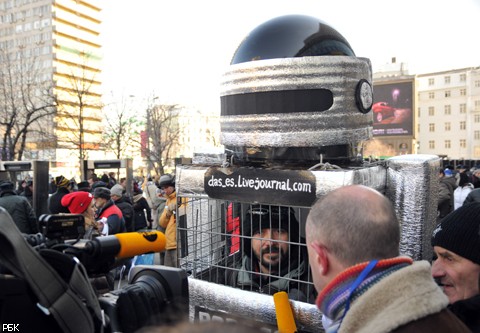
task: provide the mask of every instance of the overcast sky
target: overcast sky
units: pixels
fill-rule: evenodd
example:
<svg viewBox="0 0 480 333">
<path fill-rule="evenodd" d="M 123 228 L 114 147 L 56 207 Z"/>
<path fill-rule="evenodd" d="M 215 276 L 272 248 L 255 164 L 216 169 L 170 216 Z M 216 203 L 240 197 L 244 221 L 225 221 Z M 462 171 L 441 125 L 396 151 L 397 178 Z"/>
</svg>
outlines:
<svg viewBox="0 0 480 333">
<path fill-rule="evenodd" d="M 219 108 L 219 81 L 238 45 L 248 33 L 262 23 L 279 16 L 293 14 L 303 14 L 315 17 L 337 29 L 349 42 L 357 56 L 370 58 L 374 70 L 387 63 L 395 56 L 398 62 L 407 62 L 410 74 L 418 74 L 480 65 L 480 0 L 403 0 L 399 1 L 381 0 L 248 0 L 237 1 L 221 0 L 117 0 L 103 2 L 102 38 L 104 59 L 103 81 L 106 95 L 113 93 L 115 97 L 134 95 L 137 100 L 144 100 L 151 96 L 158 96 L 158 102 L 197 106 L 201 108 Z"/>
</svg>

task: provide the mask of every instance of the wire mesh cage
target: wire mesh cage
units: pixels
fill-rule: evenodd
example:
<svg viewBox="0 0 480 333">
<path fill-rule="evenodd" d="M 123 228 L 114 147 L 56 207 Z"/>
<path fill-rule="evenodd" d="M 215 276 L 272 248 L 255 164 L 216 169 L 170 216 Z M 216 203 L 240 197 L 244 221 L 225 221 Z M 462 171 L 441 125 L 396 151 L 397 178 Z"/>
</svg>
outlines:
<svg viewBox="0 0 480 333">
<path fill-rule="evenodd" d="M 286 291 L 292 300 L 313 303 L 316 297 L 308 262 L 307 251 L 305 242 L 304 227 L 307 210 L 300 208 L 263 204 L 246 203 L 213 199 L 202 197 L 189 197 L 185 214 L 177 221 L 180 266 L 194 278 L 214 283 L 271 295 L 279 291 Z"/>
</svg>

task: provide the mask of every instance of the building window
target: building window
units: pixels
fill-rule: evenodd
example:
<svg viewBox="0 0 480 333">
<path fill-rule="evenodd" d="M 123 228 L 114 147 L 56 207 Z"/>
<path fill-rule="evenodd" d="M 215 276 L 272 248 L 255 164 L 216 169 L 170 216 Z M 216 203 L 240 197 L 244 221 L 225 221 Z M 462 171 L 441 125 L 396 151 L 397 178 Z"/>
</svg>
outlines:
<svg viewBox="0 0 480 333">
<path fill-rule="evenodd" d="M 445 131 L 450 131 L 451 129 L 451 123 L 450 122 L 446 122 L 445 125 Z"/>
<path fill-rule="evenodd" d="M 429 143 L 429 149 L 435 149 L 435 141 L 434 140 L 430 140 Z"/>
<path fill-rule="evenodd" d="M 466 89 L 462 88 L 461 90 L 460 88 L 460 95 L 462 96 L 466 96 Z"/>
<path fill-rule="evenodd" d="M 434 82 L 434 78 L 429 78 L 428 81 L 428 85 L 430 86 L 434 85 L 435 81 Z"/>
<path fill-rule="evenodd" d="M 466 74 L 460 74 L 460 82 L 465 82 L 466 80 Z"/>
<path fill-rule="evenodd" d="M 445 140 L 445 146 L 443 146 L 447 149 L 450 149 L 451 147 L 451 141 L 449 140 Z"/>
<path fill-rule="evenodd" d="M 429 116 L 434 116 L 435 114 L 435 110 L 433 106 L 431 106 L 428 108 Z"/>
<path fill-rule="evenodd" d="M 474 139 L 476 140 L 480 140 L 480 132 L 479 130 L 475 130 L 477 131 L 474 131 Z"/>
<path fill-rule="evenodd" d="M 476 80 L 475 79 L 474 86 L 478 88 L 479 86 L 480 88 L 480 80 Z"/>
<path fill-rule="evenodd" d="M 461 139 L 460 142 L 460 148 L 466 148 L 466 140 L 465 139 Z"/>
<path fill-rule="evenodd" d="M 480 100 L 475 100 L 474 105 L 475 105 L 475 109 L 476 111 L 480 110 Z"/>
<path fill-rule="evenodd" d="M 429 99 L 435 99 L 435 93 L 433 92 L 429 92 L 429 93 L 428 97 L 429 95 Z"/>
<path fill-rule="evenodd" d="M 460 130 L 465 130 L 466 128 L 466 122 L 465 121 L 461 121 L 460 124 Z"/>
<path fill-rule="evenodd" d="M 444 114 L 446 115 L 450 115 L 451 113 L 451 105 L 445 105 L 444 108 Z"/>
<path fill-rule="evenodd" d="M 450 90 L 446 90 L 444 94 L 445 97 L 447 98 L 451 96 L 451 91 Z"/>
<path fill-rule="evenodd" d="M 480 158 L 480 146 L 475 146 L 474 149 L 474 157 L 478 158 L 479 156 Z"/>
<path fill-rule="evenodd" d="M 449 84 L 450 82 L 450 76 L 445 76 L 444 78 L 444 82 L 445 84 Z"/>
<path fill-rule="evenodd" d="M 460 112 L 461 114 L 465 114 L 466 112 L 466 105 L 465 103 L 461 103 L 459 106 L 460 108 Z"/>
<path fill-rule="evenodd" d="M 417 123 L 417 133 L 421 132 L 420 131 L 420 127 L 421 128 L 419 123 L 418 125 Z"/>
<path fill-rule="evenodd" d="M 435 132 L 435 124 L 434 123 L 430 123 L 429 126 L 429 131 L 431 132 Z"/>
<path fill-rule="evenodd" d="M 479 123 L 480 121 L 480 115 L 479 114 L 475 114 L 477 115 L 474 115 L 474 121 L 475 123 Z"/>
<path fill-rule="evenodd" d="M 418 113 L 418 117 L 422 116 L 421 115 L 421 111 L 420 113 L 421 109 L 419 106 L 417 110 L 419 111 L 417 111 Z"/>
</svg>

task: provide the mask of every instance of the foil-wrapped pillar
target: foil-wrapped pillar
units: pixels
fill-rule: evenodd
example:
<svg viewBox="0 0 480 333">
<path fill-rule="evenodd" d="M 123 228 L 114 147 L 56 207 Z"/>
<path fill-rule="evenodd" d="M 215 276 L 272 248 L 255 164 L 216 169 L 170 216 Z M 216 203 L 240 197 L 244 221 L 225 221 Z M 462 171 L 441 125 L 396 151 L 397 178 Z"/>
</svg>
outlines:
<svg viewBox="0 0 480 333">
<path fill-rule="evenodd" d="M 246 318 L 258 323 L 258 327 L 267 332 L 277 332 L 277 327 L 276 314 L 273 296 L 233 288 L 221 285 L 217 285 L 196 279 L 189 278 L 190 312 L 189 310 L 191 322 L 197 321 L 201 322 L 205 321 L 244 322 Z M 316 332 L 322 332 L 321 314 L 315 305 L 301 302 L 290 301 L 297 327 L 299 331 Z"/>
<path fill-rule="evenodd" d="M 430 244 L 430 238 L 436 225 L 438 194 L 438 178 L 437 174 L 440 167 L 441 159 L 435 155 L 404 155 L 388 159 L 386 195 L 393 203 L 401 224 L 401 231 L 400 252 L 411 257 L 415 260 L 419 260 L 424 259 L 429 261 L 432 257 L 432 248 Z"/>
</svg>

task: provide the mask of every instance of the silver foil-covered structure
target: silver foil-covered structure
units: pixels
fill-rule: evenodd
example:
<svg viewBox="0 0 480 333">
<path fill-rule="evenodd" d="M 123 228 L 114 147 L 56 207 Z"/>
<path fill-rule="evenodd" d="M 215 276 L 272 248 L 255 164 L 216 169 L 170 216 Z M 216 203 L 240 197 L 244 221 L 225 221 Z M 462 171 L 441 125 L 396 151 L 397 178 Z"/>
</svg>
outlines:
<svg viewBox="0 0 480 333">
<path fill-rule="evenodd" d="M 371 187 L 385 194 L 394 204 L 401 226 L 401 253 L 418 260 L 431 258 L 430 236 L 436 222 L 437 193 L 438 181 L 435 171 L 440 168 L 440 158 L 432 155 L 407 155 L 376 162 L 364 161 L 362 154 L 363 143 L 371 138 L 373 117 L 370 111 L 373 102 L 370 60 L 356 57 L 345 39 L 327 24 L 314 18 L 301 16 L 288 16 L 269 21 L 255 29 L 242 43 L 233 57 L 231 66 L 222 78 L 221 95 L 222 110 L 221 123 L 221 142 L 226 146 L 222 164 L 210 156 L 204 159 L 198 156 L 195 164 L 178 166 L 176 170 L 176 185 L 177 197 L 188 200 L 185 215 L 177 217 L 178 245 L 180 265 L 189 273 L 190 317 L 192 321 L 220 320 L 225 321 L 251 320 L 262 324 L 265 331 L 276 331 L 276 315 L 272 296 L 212 283 L 205 272 L 222 264 L 224 259 L 237 253 L 243 236 L 232 228 L 229 207 L 230 203 L 277 205 L 292 207 L 299 222 L 301 236 L 305 231 L 305 221 L 310 207 L 316 199 L 341 186 L 360 184 Z M 321 314 L 313 304 L 299 301 L 291 301 L 299 332 L 321 332 Z"/>
<path fill-rule="evenodd" d="M 279 148 L 332 146 L 345 144 L 357 148 L 358 144 L 372 137 L 372 116 L 358 111 L 355 93 L 359 84 L 363 79 L 371 77 L 371 65 L 369 60 L 364 58 L 331 56 L 317 57 L 312 57 L 260 60 L 232 65 L 223 77 L 221 97 L 254 93 L 296 91 L 321 89 L 331 92 L 331 105 L 326 109 L 312 107 L 300 111 L 293 105 L 283 113 L 274 113 L 270 109 L 267 113 L 226 115 L 221 117 L 221 142 L 226 146 L 244 146 L 249 148 L 274 147 Z"/>
</svg>

